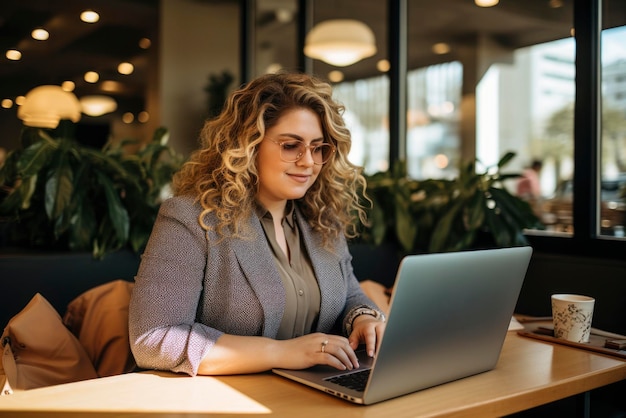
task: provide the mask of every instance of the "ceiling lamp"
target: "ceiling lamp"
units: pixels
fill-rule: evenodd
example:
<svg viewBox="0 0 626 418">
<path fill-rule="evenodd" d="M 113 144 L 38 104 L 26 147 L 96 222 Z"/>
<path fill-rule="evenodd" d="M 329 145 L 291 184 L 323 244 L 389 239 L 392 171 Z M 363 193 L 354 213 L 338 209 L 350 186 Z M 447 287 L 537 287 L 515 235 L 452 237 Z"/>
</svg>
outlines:
<svg viewBox="0 0 626 418">
<path fill-rule="evenodd" d="M 56 128 L 62 119 L 68 119 L 74 122 L 79 122 L 81 115 L 81 107 L 77 98 L 73 93 L 65 91 L 59 86 L 53 85 L 43 85 L 34 88 L 26 94 L 24 102 L 18 109 L 17 115 L 19 119 L 23 120 L 24 125 L 34 127 L 48 128 L 52 129 Z"/>
<path fill-rule="evenodd" d="M 91 83 L 96 83 L 99 79 L 100 76 L 97 72 L 93 71 L 88 71 L 84 74 L 83 78 L 86 82 Z"/>
<path fill-rule="evenodd" d="M 10 49 L 8 50 L 7 50 L 5 55 L 7 59 L 14 61 L 17 61 L 21 59 L 22 55 L 22 53 L 18 50 L 14 49 Z"/>
<path fill-rule="evenodd" d="M 49 39 L 49 32 L 46 30 L 42 28 L 35 28 L 31 33 L 31 37 L 36 40 L 44 41 L 48 39 Z"/>
<path fill-rule="evenodd" d="M 119 73 L 124 75 L 128 75 L 132 74 L 134 70 L 134 65 L 131 63 L 127 62 L 123 62 L 118 65 L 117 69 Z"/>
<path fill-rule="evenodd" d="M 117 108 L 117 102 L 112 98 L 108 96 L 100 95 L 93 95 L 89 96 L 85 96 L 80 99 L 80 104 L 82 108 L 83 113 L 89 116 L 97 117 L 115 111 Z"/>
<path fill-rule="evenodd" d="M 92 10 L 83 10 L 85 11 L 81 12 L 80 17 L 81 21 L 85 22 L 86 23 L 95 23 L 99 21 L 100 17 L 98 13 Z"/>
<path fill-rule="evenodd" d="M 335 66 L 342 67 L 351 65 L 363 59 L 374 55 L 377 51 L 374 34 L 368 26 L 359 21 L 347 19 L 338 19 L 334 20 L 328 20 L 315 25 L 307 35 L 305 40 L 304 53 L 311 58 L 318 59 Z"/>
<path fill-rule="evenodd" d="M 345 77 L 343 72 L 338 70 L 333 70 L 328 73 L 328 80 L 334 83 L 338 83 L 344 80 Z"/>
<path fill-rule="evenodd" d="M 499 0 L 475 0 L 475 4 L 480 7 L 492 7 L 498 4 L 499 2 Z"/>
<path fill-rule="evenodd" d="M 438 42 L 440 43 L 435 43 L 431 48 L 434 53 L 438 55 L 443 55 L 449 53 L 451 49 L 449 44 L 448 44 L 444 42 Z"/>
<path fill-rule="evenodd" d="M 391 69 L 391 65 L 388 59 L 382 59 L 378 61 L 376 65 L 377 70 L 381 72 L 387 72 Z"/>
</svg>

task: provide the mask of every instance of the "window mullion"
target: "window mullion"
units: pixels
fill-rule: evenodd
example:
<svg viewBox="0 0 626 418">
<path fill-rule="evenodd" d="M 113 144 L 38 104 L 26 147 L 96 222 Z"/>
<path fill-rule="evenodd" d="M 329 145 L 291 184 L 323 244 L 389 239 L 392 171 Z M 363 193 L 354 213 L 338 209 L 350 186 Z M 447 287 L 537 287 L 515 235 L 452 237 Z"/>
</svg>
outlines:
<svg viewBox="0 0 626 418">
<path fill-rule="evenodd" d="M 601 116 L 600 86 L 601 64 L 600 48 L 601 30 L 601 0 L 574 0 L 574 22 L 576 42 L 576 89 L 574 135 L 574 193 L 573 212 L 574 238 L 578 241 L 587 241 L 597 237 L 599 228 L 598 223 L 600 148 Z"/>
</svg>

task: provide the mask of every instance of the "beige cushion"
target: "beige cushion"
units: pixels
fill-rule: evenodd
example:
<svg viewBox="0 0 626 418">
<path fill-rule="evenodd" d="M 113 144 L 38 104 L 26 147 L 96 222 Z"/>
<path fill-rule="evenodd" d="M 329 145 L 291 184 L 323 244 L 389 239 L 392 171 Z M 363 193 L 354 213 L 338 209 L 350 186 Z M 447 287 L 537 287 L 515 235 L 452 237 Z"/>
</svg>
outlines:
<svg viewBox="0 0 626 418">
<path fill-rule="evenodd" d="M 0 387 L 2 391 L 1 395 L 11 394 L 14 390 L 25 390 L 88 379 L 97 377 L 96 372 L 88 356 L 79 341 L 64 325 L 59 314 L 41 294 L 37 293 L 25 307 L 9 321 L 4 330 L 2 337 L 2 360 L 0 364 Z"/>
<path fill-rule="evenodd" d="M 66 325 L 78 338 L 91 360 L 97 372 L 100 377 L 125 373 L 131 371 L 135 368 L 135 362 L 130 349 L 128 330 L 128 307 L 131 293 L 134 283 L 122 280 L 116 280 L 93 288 L 85 292 L 70 302 L 63 320 Z"/>
</svg>

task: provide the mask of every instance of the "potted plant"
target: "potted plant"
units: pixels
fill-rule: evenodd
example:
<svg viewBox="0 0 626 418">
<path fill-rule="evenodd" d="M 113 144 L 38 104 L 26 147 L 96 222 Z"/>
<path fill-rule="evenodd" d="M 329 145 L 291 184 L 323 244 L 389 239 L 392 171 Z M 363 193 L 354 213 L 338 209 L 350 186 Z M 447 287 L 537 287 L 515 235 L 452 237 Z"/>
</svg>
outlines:
<svg viewBox="0 0 626 418">
<path fill-rule="evenodd" d="M 377 173 L 367 177 L 367 191 L 373 203 L 369 213 L 370 225 L 362 227 L 361 241 L 377 246 L 390 241 L 404 253 L 456 251 L 475 248 L 516 246 L 528 244 L 523 232 L 527 228 L 541 228 L 542 224 L 533 211 L 529 203 L 509 193 L 505 186 L 507 180 L 519 177 L 519 174 L 505 174 L 500 171 L 516 155 L 509 151 L 496 165 L 481 172 L 476 172 L 476 161 L 461 163 L 458 177 L 452 180 L 440 179 L 415 180 L 408 177 L 405 164 L 401 161 L 388 172 Z"/>
<path fill-rule="evenodd" d="M 158 210 L 162 191 L 182 162 L 182 158 L 167 145 L 168 133 L 165 128 L 157 129 L 151 142 L 132 154 L 126 151 L 130 146 L 138 147 L 138 141 L 130 139 L 121 141 L 117 144 L 108 143 L 101 149 L 81 145 L 72 136 L 66 125 L 53 131 L 37 128 L 24 128 L 21 140 L 21 148 L 10 152 L 4 165 L 0 170 L 0 216 L 4 222 L 5 244 L 32 249 L 90 251 L 95 258 L 101 258 L 111 252 L 124 248 L 139 252 L 146 243 Z"/>
</svg>

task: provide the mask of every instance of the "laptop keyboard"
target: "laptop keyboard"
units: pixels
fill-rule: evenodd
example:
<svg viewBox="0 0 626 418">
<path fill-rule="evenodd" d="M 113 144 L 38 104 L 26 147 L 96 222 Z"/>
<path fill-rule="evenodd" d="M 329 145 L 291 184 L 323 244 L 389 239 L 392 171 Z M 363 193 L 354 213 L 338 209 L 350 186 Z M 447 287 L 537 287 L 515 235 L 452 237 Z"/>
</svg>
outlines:
<svg viewBox="0 0 626 418">
<path fill-rule="evenodd" d="M 339 385 L 345 387 L 358 391 L 364 391 L 366 386 L 371 369 L 365 369 L 353 373 L 341 375 L 326 379 L 331 382 Z"/>
</svg>

